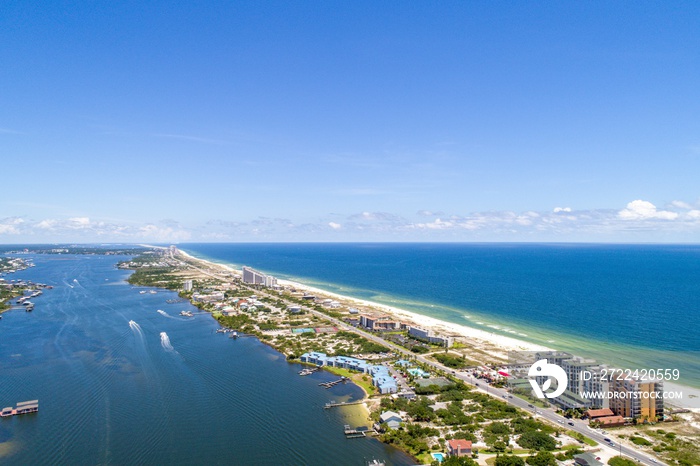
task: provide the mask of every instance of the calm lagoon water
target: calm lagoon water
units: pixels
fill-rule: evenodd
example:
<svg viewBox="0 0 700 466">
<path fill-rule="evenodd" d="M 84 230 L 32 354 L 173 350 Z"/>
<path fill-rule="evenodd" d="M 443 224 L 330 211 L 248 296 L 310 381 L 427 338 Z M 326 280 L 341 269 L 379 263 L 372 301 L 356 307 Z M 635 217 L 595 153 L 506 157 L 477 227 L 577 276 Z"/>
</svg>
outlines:
<svg viewBox="0 0 700 466">
<path fill-rule="evenodd" d="M 389 464 L 414 464 L 410 457 L 373 439 L 346 440 L 342 431 L 344 424 L 367 425 L 361 409 L 323 410 L 324 403 L 359 398 L 362 390 L 352 385 L 341 385 L 325 391 L 317 383 L 335 378 L 327 373 L 298 377 L 299 366 L 287 363 L 283 356 L 251 337 L 233 340 L 214 332 L 219 325 L 206 313 L 188 319 L 178 315 L 181 310 L 197 310 L 187 303 L 167 304 L 176 294 L 159 290 L 156 294 L 142 294 L 124 281 L 129 274 L 114 267 L 119 258 L 100 256 L 32 256 L 37 266 L 7 277 L 28 279 L 56 286 L 34 300 L 37 306 L 31 314 L 20 309 L 7 312 L 0 321 L 0 405 L 8 406 L 33 398 L 40 401 L 40 413 L 0 419 L 0 464 L 139 464 L 362 465 L 372 458 L 383 459 Z"/>
</svg>

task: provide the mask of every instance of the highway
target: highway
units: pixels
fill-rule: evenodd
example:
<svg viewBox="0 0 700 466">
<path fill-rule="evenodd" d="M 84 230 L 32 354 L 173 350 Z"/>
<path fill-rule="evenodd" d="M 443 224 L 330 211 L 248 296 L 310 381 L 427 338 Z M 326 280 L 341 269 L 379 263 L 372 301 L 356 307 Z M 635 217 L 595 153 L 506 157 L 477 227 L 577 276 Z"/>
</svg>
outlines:
<svg viewBox="0 0 700 466">
<path fill-rule="evenodd" d="M 558 414 L 551 408 L 537 408 L 520 398 L 510 395 L 507 390 L 490 387 L 486 382 L 472 377 L 468 374 L 460 371 L 455 371 L 441 364 L 414 353 L 407 349 L 386 340 L 377 335 L 352 326 L 338 319 L 311 308 L 302 306 L 304 310 L 332 323 L 340 329 L 356 333 L 361 335 L 369 340 L 387 347 L 399 354 L 413 358 L 436 370 L 442 371 L 455 377 L 485 393 L 526 411 L 532 412 L 533 416 L 542 418 L 569 430 L 580 433 L 598 442 L 601 448 L 606 449 L 610 453 L 624 456 L 645 465 L 652 466 L 664 465 L 664 463 L 651 458 L 632 448 L 615 443 L 614 447 L 605 441 L 606 436 L 599 430 L 591 429 L 585 421 L 568 419 Z M 289 304 L 297 304 L 288 302 L 278 295 L 272 295 L 262 290 L 255 290 L 258 294 L 265 295 L 271 298 L 281 299 Z M 214 278 L 223 279 L 220 275 L 194 267 L 201 272 Z M 179 261 L 184 265 L 194 266 L 192 264 Z M 177 260 L 171 253 L 172 258 Z"/>
<path fill-rule="evenodd" d="M 545 419 L 564 428 L 580 433 L 598 442 L 601 448 L 608 450 L 612 454 L 621 455 L 649 466 L 656 466 L 664 464 L 634 449 L 615 443 L 614 447 L 605 441 L 606 436 L 599 430 L 591 429 L 586 422 L 580 420 L 568 419 L 558 414 L 551 408 L 536 408 L 525 400 L 511 395 L 507 390 L 490 387 L 485 381 L 474 378 L 463 372 L 455 371 L 439 363 L 427 359 L 393 343 L 385 340 L 379 336 L 349 325 L 342 321 L 310 308 L 305 308 L 305 310 L 325 319 L 330 320 L 336 327 L 357 333 L 374 342 L 388 347 L 399 354 L 411 357 L 435 369 L 450 374 L 455 377 L 485 393 L 526 411 L 532 412 L 533 416 Z"/>
</svg>

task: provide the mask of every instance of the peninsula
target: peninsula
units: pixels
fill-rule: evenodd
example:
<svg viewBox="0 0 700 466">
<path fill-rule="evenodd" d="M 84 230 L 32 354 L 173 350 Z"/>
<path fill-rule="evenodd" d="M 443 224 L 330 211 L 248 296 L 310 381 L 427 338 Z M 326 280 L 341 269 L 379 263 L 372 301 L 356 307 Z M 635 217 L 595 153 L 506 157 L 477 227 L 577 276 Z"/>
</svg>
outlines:
<svg viewBox="0 0 700 466">
<path fill-rule="evenodd" d="M 554 407 L 533 397 L 530 392 L 510 383 L 508 352 L 551 352 L 551 349 L 459 325 L 451 324 L 396 308 L 338 295 L 290 281 L 279 280 L 249 267 L 239 270 L 195 258 L 174 247 L 152 249 L 118 266 L 136 271 L 128 280 L 135 285 L 169 288 L 201 309 L 209 312 L 226 328 L 253 335 L 284 354 L 288 360 L 322 368 L 353 381 L 366 391 L 369 427 L 383 441 L 399 446 L 427 464 L 449 455 L 464 455 L 481 464 L 510 464 L 505 462 L 562 461 L 590 453 L 598 461 L 622 464 L 619 455 L 650 465 L 660 460 L 682 462 L 697 457 L 697 432 L 686 423 L 672 423 L 659 430 L 656 417 L 649 423 L 636 425 L 637 419 L 624 420 L 619 427 L 605 431 L 587 409 Z M 679 420 L 671 409 L 661 416 Z"/>
</svg>

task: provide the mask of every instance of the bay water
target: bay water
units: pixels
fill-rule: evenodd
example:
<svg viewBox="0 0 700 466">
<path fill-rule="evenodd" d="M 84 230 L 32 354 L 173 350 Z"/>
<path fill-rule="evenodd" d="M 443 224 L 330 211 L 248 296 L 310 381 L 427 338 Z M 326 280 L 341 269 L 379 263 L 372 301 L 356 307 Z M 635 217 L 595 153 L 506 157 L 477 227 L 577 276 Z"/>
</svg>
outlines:
<svg viewBox="0 0 700 466">
<path fill-rule="evenodd" d="M 398 465 L 415 464 L 411 457 L 374 439 L 345 439 L 342 425 L 368 425 L 365 411 L 357 406 L 327 410 L 322 407 L 331 400 L 344 401 L 361 398 L 361 389 L 349 383 L 325 390 L 317 384 L 338 378 L 323 372 L 300 378 L 300 365 L 287 363 L 283 356 L 254 338 L 231 339 L 214 332 L 219 326 L 209 314 L 200 313 L 191 318 L 179 316 L 180 310 L 198 311 L 187 302 L 172 303 L 177 294 L 156 289 L 133 287 L 125 282 L 130 272 L 115 269 L 119 256 L 31 255 L 36 266 L 4 278 L 26 279 L 55 286 L 32 300 L 37 305 L 32 313 L 20 307 L 4 313 L 0 325 L 0 406 L 14 406 L 17 402 L 39 399 L 39 413 L 0 419 L 0 464 L 125 464 L 362 465 L 374 458 Z"/>
</svg>

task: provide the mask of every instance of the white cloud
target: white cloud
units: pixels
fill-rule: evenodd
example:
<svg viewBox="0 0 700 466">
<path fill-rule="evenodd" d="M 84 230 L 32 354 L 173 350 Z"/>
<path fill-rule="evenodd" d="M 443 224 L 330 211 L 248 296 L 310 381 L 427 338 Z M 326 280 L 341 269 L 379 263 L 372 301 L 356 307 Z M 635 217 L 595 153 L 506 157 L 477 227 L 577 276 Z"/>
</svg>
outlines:
<svg viewBox="0 0 700 466">
<path fill-rule="evenodd" d="M 89 228 L 91 225 L 90 219 L 87 217 L 76 217 L 68 219 L 67 227 L 72 228 L 80 229 Z"/>
<path fill-rule="evenodd" d="M 626 208 L 618 212 L 618 217 L 625 220 L 643 220 L 652 219 L 673 220 L 678 218 L 678 213 L 662 210 L 657 210 L 656 206 L 650 202 L 641 200 L 635 200 L 629 203 L 628 203 Z"/>
<path fill-rule="evenodd" d="M 569 207 L 555 207 L 553 210 L 554 213 L 566 212 L 567 213 L 572 212 L 572 209 Z"/>
<path fill-rule="evenodd" d="M 337 230 L 341 228 L 342 226 L 341 224 L 334 222 L 329 222 L 328 225 L 331 228 L 335 230 Z"/>
<path fill-rule="evenodd" d="M 142 238 L 155 240 L 159 242 L 176 242 L 189 240 L 192 234 L 188 231 L 177 229 L 170 227 L 162 227 L 152 224 L 148 224 L 138 229 Z"/>
<path fill-rule="evenodd" d="M 437 217 L 433 222 L 425 223 L 420 223 L 411 225 L 412 228 L 425 229 L 433 230 L 437 230 L 450 229 L 456 225 L 452 222 L 448 221 L 444 221 Z"/>
<path fill-rule="evenodd" d="M 672 207 L 688 210 L 692 209 L 692 206 L 684 201 L 675 200 L 670 203 L 671 208 Z"/>
</svg>

